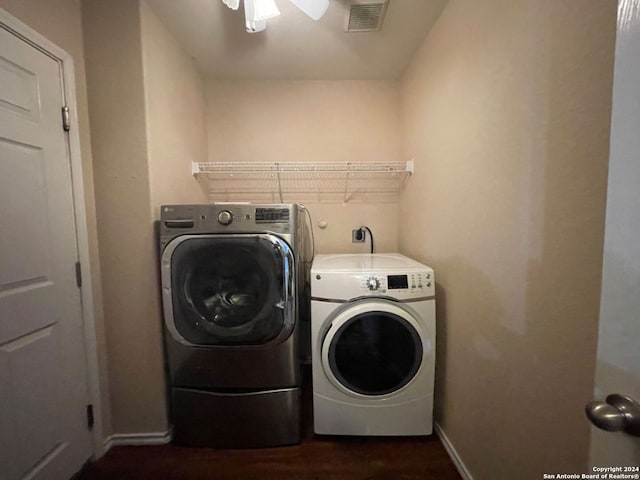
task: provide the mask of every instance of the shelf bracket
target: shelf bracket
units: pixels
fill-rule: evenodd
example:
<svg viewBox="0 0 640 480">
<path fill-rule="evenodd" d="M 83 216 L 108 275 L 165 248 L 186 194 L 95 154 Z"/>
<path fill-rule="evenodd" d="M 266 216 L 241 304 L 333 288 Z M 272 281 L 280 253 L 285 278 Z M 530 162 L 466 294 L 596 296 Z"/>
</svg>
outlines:
<svg viewBox="0 0 640 480">
<path fill-rule="evenodd" d="M 347 169 L 346 173 L 345 186 L 343 204 L 346 204 L 349 200 L 348 189 L 351 170 L 351 163 L 347 163 Z"/>
<path fill-rule="evenodd" d="M 280 203 L 283 203 L 282 187 L 281 183 L 280 170 L 280 163 L 276 162 L 275 164 L 276 168 L 276 172 L 278 188 L 279 198 Z"/>
</svg>

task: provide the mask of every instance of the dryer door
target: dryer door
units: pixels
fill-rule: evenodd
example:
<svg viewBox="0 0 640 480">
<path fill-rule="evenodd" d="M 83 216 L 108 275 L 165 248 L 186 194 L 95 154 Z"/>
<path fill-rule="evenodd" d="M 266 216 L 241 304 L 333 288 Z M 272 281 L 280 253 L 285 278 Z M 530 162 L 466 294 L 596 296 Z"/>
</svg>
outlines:
<svg viewBox="0 0 640 480">
<path fill-rule="evenodd" d="M 328 378 L 340 389 L 357 396 L 377 396 L 393 394 L 407 386 L 416 376 L 423 362 L 424 329 L 408 309 L 396 303 L 380 299 L 358 301 L 350 304 L 334 318 L 323 340 L 322 349 L 322 364 Z"/>
<path fill-rule="evenodd" d="M 163 296 L 166 326 L 173 338 L 184 344 L 194 346 L 217 346 L 262 345 L 280 341 L 289 336 L 295 323 L 294 256 L 289 246 L 282 238 L 269 234 L 240 234 L 236 235 L 187 235 L 178 237 L 168 244 L 162 255 L 162 272 Z"/>
</svg>

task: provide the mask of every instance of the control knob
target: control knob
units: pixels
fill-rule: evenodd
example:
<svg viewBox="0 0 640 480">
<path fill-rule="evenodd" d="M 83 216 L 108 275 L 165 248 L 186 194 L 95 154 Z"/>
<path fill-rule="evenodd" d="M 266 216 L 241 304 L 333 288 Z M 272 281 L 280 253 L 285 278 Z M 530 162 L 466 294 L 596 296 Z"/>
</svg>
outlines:
<svg viewBox="0 0 640 480">
<path fill-rule="evenodd" d="M 228 210 L 224 210 L 220 212 L 219 213 L 217 217 L 219 223 L 223 225 L 229 225 L 233 221 L 233 217 L 232 213 Z"/>
<path fill-rule="evenodd" d="M 374 277 L 369 277 L 366 282 L 368 289 L 372 291 L 377 290 L 378 290 L 380 286 L 380 282 L 378 278 Z"/>
</svg>

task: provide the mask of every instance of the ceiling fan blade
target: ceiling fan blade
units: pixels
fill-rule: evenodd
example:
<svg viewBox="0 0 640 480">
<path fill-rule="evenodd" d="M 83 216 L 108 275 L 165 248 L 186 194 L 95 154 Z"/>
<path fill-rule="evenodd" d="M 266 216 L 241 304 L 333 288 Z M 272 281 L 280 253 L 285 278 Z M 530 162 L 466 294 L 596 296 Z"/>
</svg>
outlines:
<svg viewBox="0 0 640 480">
<path fill-rule="evenodd" d="M 223 3 L 233 10 L 238 10 L 239 6 L 239 0 L 223 0 Z"/>
<path fill-rule="evenodd" d="M 274 0 L 244 0 L 245 12 L 248 18 L 250 18 L 256 22 L 264 21 L 280 15 L 280 12 L 275 4 Z"/>
<path fill-rule="evenodd" d="M 326 12 L 329 6 L 329 0 L 290 0 L 293 4 L 314 20 L 319 20 Z"/>
<path fill-rule="evenodd" d="M 267 25 L 267 18 L 271 18 L 265 14 L 273 14 L 273 10 L 269 11 L 269 9 L 263 7 L 261 11 L 260 5 L 256 5 L 256 0 L 244 0 L 245 20 L 245 27 L 247 32 L 252 33 L 256 33 L 265 30 Z M 279 12 L 275 6 L 275 3 L 271 0 L 276 13 L 275 15 L 279 15 Z"/>
</svg>

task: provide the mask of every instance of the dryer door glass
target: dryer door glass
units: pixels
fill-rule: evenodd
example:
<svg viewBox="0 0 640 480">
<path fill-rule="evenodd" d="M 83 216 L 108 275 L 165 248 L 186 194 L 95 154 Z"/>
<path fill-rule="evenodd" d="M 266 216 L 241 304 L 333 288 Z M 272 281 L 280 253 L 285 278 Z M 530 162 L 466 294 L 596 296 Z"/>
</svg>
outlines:
<svg viewBox="0 0 640 480">
<path fill-rule="evenodd" d="M 293 291 L 293 255 L 285 241 L 270 234 L 252 235 L 210 236 L 194 236 L 181 241 L 171 255 L 171 291 L 173 321 L 167 323 L 171 332 L 180 341 L 193 345 L 259 345 L 268 343 L 289 334 L 295 319 Z"/>
<path fill-rule="evenodd" d="M 340 383 L 350 390 L 365 395 L 382 395 L 391 393 L 403 387 L 415 376 L 421 363 L 423 352 L 420 338 L 414 327 L 402 318 L 389 312 L 372 311 L 357 315 L 345 322 L 335 334 L 329 347 L 329 364 L 333 374 Z"/>
</svg>

